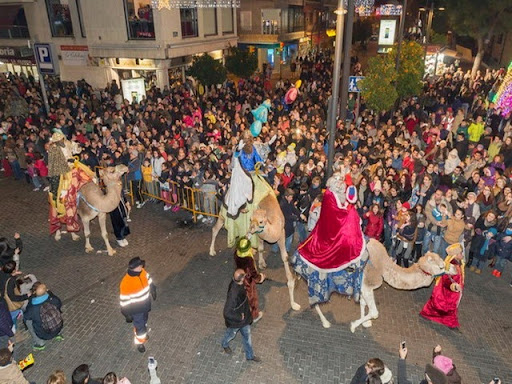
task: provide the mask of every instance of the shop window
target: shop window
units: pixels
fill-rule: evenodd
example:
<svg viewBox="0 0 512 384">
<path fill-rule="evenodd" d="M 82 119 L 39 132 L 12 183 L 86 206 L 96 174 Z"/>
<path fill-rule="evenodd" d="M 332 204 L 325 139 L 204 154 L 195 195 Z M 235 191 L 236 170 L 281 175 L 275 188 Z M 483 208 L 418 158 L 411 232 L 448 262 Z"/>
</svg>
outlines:
<svg viewBox="0 0 512 384">
<path fill-rule="evenodd" d="M 19 5 L 15 5 L 11 6 L 0 6 L 0 38 L 5 39 L 27 38 L 31 37 L 30 36 L 23 6 Z"/>
<path fill-rule="evenodd" d="M 197 12 L 197 8 L 180 8 L 181 29 L 183 38 L 196 37 L 198 36 L 198 27 Z"/>
<path fill-rule="evenodd" d="M 234 33 L 233 8 L 222 8 L 222 30 L 223 34 Z"/>
<path fill-rule="evenodd" d="M 53 37 L 73 37 L 73 30 L 69 6 L 68 0 L 46 0 L 47 9 L 50 25 L 51 32 Z"/>
<path fill-rule="evenodd" d="M 129 39 L 155 39 L 155 35 L 153 15 L 153 10 L 151 6 L 150 0 L 124 0 L 125 4 L 125 9 L 127 20 Z"/>
<path fill-rule="evenodd" d="M 204 36 L 210 36 L 217 35 L 218 31 L 217 30 L 217 9 L 215 8 L 204 8 L 203 11 L 203 16 Z"/>
<path fill-rule="evenodd" d="M 86 37 L 86 33 L 83 21 L 83 17 L 82 8 L 81 4 L 82 0 L 76 0 L 76 3 L 78 15 L 80 26 L 81 36 L 85 38 Z"/>
</svg>

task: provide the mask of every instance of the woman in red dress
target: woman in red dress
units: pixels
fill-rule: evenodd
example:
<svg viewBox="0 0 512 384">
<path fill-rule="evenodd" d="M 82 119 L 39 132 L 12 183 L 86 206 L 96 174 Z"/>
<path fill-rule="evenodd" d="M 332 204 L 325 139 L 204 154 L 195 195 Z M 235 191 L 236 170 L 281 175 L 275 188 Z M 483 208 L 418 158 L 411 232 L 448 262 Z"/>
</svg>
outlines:
<svg viewBox="0 0 512 384">
<path fill-rule="evenodd" d="M 431 296 L 429 300 L 425 305 L 420 313 L 421 316 L 429 320 L 437 322 L 451 328 L 459 328 L 458 313 L 458 307 L 461 299 L 464 286 L 464 271 L 463 250 L 461 243 L 456 243 L 446 248 L 448 256 L 445 261 L 447 269 L 452 265 L 456 268 L 456 275 L 451 275 L 445 274 L 436 278 L 436 282 Z"/>
</svg>

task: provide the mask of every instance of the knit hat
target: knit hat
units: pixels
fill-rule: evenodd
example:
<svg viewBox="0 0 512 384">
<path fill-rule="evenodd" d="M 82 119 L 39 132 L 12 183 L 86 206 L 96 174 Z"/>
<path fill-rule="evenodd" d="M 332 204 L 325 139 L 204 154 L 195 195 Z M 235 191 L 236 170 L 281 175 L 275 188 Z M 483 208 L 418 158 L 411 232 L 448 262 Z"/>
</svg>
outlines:
<svg viewBox="0 0 512 384">
<path fill-rule="evenodd" d="M 239 257 L 243 257 L 252 256 L 252 248 L 250 240 L 246 237 L 245 236 L 240 238 L 237 244 L 237 256 Z"/>
<path fill-rule="evenodd" d="M 405 202 L 402 204 L 402 208 L 406 208 L 404 209 L 409 210 L 411 209 L 411 207 L 409 202 Z"/>
<path fill-rule="evenodd" d="M 290 143 L 292 144 L 288 145 L 287 150 L 290 151 L 294 151 L 296 147 L 296 144 L 294 143 Z"/>
<path fill-rule="evenodd" d="M 449 373 L 453 368 L 453 364 L 452 359 L 442 355 L 439 355 L 434 358 L 434 366 L 443 372 L 445 375 Z"/>
<path fill-rule="evenodd" d="M 493 236 L 496 236 L 497 235 L 497 231 L 496 228 L 493 227 L 489 229 L 488 232 L 493 234 Z"/>
<path fill-rule="evenodd" d="M 382 191 L 382 186 L 380 181 L 376 181 L 378 182 L 375 182 L 373 190 L 375 191 L 377 190 Z"/>
<path fill-rule="evenodd" d="M 145 265 L 145 261 L 141 259 L 139 258 L 141 257 L 134 257 L 129 261 L 128 268 L 132 270 L 140 266 L 144 266 Z"/>
<path fill-rule="evenodd" d="M 447 378 L 445 374 L 440 370 L 434 366 L 430 364 L 427 364 L 425 368 L 425 373 L 433 384 L 448 384 Z"/>
</svg>

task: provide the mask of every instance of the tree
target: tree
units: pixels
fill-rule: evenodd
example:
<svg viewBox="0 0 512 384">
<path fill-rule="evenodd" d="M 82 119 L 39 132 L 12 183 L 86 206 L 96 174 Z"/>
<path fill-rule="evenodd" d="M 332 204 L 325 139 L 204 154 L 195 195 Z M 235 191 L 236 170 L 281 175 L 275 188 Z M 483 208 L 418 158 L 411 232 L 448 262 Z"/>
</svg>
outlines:
<svg viewBox="0 0 512 384">
<path fill-rule="evenodd" d="M 422 80 L 424 73 L 424 48 L 417 42 L 410 41 L 408 42 L 403 42 L 400 53 L 400 63 L 396 80 L 396 89 L 399 97 L 402 99 L 407 97 L 419 95 L 422 88 Z M 389 54 L 394 63 L 396 61 L 397 47 L 395 46 Z"/>
<path fill-rule="evenodd" d="M 192 65 L 187 71 L 187 75 L 191 76 L 198 80 L 202 84 L 206 87 L 210 87 L 210 86 L 223 83 L 226 79 L 226 69 L 220 61 L 214 59 L 207 54 L 194 58 Z"/>
<path fill-rule="evenodd" d="M 247 50 L 241 49 L 237 47 L 231 47 L 229 50 L 229 54 L 226 58 L 226 69 L 231 73 L 239 77 L 244 78 L 248 78 L 255 72 L 258 67 L 258 60 L 257 56 L 255 52 L 252 53 Z"/>
<path fill-rule="evenodd" d="M 394 83 L 397 77 L 394 60 L 391 55 L 385 55 L 371 58 L 368 63 L 368 67 L 365 78 L 358 83 L 360 89 L 368 107 L 376 112 L 376 125 L 380 124 L 378 120 L 380 112 L 389 110 L 394 104 L 398 97 L 398 94 Z"/>
<path fill-rule="evenodd" d="M 447 3 L 446 12 L 447 10 L 453 29 L 459 34 L 465 36 L 469 36 L 475 39 L 477 43 L 477 53 L 473 64 L 472 73 L 472 77 L 474 77 L 481 64 L 482 59 L 486 48 L 493 34 L 506 32 L 512 29 L 512 23 L 509 22 L 512 15 L 512 4 L 510 0 L 487 0 L 484 2 L 481 0 L 453 0 Z"/>
</svg>

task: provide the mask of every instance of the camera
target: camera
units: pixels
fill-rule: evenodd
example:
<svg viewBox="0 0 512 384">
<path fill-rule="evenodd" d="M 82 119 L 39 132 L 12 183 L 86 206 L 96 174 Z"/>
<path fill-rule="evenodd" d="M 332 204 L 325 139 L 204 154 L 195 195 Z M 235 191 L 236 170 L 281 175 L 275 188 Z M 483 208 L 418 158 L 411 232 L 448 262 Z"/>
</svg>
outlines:
<svg viewBox="0 0 512 384">
<path fill-rule="evenodd" d="M 407 342 L 403 341 L 401 343 L 401 348 L 404 349 L 406 348 L 406 343 Z"/>
<path fill-rule="evenodd" d="M 493 380 L 494 384 L 498 384 L 500 381 L 501 380 L 497 377 L 496 376 Z"/>
</svg>

